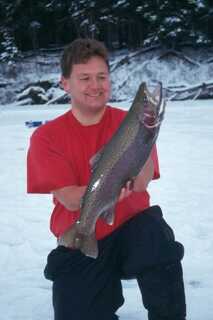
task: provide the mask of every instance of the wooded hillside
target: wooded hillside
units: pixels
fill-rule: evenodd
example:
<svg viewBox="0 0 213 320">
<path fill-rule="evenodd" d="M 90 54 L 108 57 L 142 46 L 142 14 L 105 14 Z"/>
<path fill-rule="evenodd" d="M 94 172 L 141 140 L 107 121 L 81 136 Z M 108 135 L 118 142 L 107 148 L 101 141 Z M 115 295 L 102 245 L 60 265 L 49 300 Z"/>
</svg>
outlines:
<svg viewBox="0 0 213 320">
<path fill-rule="evenodd" d="M 164 47 L 175 48 L 182 45 L 203 46 L 212 45 L 213 41 L 213 0 L 148 0 L 144 1 L 138 0 L 26 0 L 0 0 L 0 60 L 8 60 L 25 51 L 34 50 L 41 48 L 55 48 L 63 46 L 77 37 L 93 37 L 105 42 L 107 46 L 110 50 L 123 48 L 134 49 L 140 47 L 149 47 L 157 44 Z"/>
</svg>

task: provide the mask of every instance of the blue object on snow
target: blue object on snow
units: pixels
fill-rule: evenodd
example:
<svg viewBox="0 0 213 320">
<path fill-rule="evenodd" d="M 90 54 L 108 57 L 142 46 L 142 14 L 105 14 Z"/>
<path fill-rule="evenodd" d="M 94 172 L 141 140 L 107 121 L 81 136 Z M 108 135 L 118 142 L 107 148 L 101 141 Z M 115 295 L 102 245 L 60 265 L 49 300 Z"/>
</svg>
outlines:
<svg viewBox="0 0 213 320">
<path fill-rule="evenodd" d="M 25 125 L 30 128 L 35 127 L 37 127 L 48 122 L 49 121 L 35 121 L 29 120 L 31 121 L 27 121 L 26 120 Z"/>
</svg>

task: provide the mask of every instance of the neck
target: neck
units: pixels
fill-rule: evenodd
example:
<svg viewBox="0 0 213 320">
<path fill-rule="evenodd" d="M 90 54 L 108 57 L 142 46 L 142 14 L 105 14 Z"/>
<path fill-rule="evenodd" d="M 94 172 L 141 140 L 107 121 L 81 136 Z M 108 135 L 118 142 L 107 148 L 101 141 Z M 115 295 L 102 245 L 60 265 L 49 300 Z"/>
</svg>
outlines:
<svg viewBox="0 0 213 320">
<path fill-rule="evenodd" d="M 72 112 L 74 116 L 81 124 L 86 126 L 91 125 L 93 125 L 99 123 L 105 111 L 106 107 L 102 108 L 101 110 L 91 111 L 84 111 L 77 109 L 79 108 L 72 107 Z"/>
</svg>

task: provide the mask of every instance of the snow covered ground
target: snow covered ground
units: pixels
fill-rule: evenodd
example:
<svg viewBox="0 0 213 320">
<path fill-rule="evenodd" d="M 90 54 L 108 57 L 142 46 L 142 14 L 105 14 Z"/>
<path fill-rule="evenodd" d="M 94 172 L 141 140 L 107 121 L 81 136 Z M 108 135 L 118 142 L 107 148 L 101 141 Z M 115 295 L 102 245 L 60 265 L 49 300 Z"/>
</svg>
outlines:
<svg viewBox="0 0 213 320">
<path fill-rule="evenodd" d="M 212 234 L 213 224 L 212 205 L 213 185 L 212 179 L 213 165 L 213 101 L 188 101 L 186 102 L 172 102 L 168 103 L 164 122 L 162 126 L 158 142 L 158 146 L 161 170 L 161 179 L 153 182 L 150 188 L 153 204 L 157 203 L 161 205 L 166 219 L 175 231 L 177 240 L 181 241 L 185 246 L 185 256 L 183 261 L 188 311 L 188 320 L 213 320 L 213 238 Z M 30 136 L 35 128 L 25 127 L 25 121 L 36 120 L 44 121 L 53 118 L 66 110 L 68 106 L 43 106 L 15 107 L 2 107 L 0 109 L 0 168 L 0 202 L 1 206 L 0 223 L 0 300 L 1 320 L 48 320 L 53 319 L 53 315 L 51 303 L 51 283 L 43 278 L 43 270 L 48 252 L 55 246 L 55 240 L 48 230 L 50 213 L 52 208 L 51 200 L 48 195 L 26 195 L 26 154 Z M 140 294 L 135 281 L 123 281 L 126 304 L 119 310 L 120 320 L 137 320 L 146 319 L 146 312 L 142 306 Z M 119 105 L 128 108 L 129 103 Z"/>
</svg>

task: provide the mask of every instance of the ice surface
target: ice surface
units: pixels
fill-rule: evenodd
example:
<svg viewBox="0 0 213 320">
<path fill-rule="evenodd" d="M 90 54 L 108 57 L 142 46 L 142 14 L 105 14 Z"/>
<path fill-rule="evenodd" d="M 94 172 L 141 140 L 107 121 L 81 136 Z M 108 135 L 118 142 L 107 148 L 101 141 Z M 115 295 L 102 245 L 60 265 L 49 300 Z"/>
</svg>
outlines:
<svg viewBox="0 0 213 320">
<path fill-rule="evenodd" d="M 185 245 L 185 257 L 183 261 L 187 300 L 188 320 L 213 320 L 213 237 L 212 233 L 213 225 L 212 203 L 213 187 L 212 177 L 213 167 L 213 101 L 188 101 L 186 102 L 172 102 L 168 103 L 158 142 L 158 147 L 161 171 L 161 179 L 152 183 L 149 188 L 152 195 L 152 203 L 161 205 L 166 219 L 175 231 L 176 238 Z M 43 270 L 48 252 L 56 245 L 55 240 L 49 230 L 49 220 L 52 207 L 50 196 L 46 195 L 26 195 L 26 154 L 29 142 L 29 138 L 34 129 L 25 126 L 25 121 L 45 121 L 53 118 L 67 110 L 69 106 L 41 106 L 19 107 L 0 107 L 0 136 L 1 142 L 0 165 L 1 169 L 0 200 L 1 207 L 0 222 L 0 249 L 1 253 L 0 266 L 0 298 L 1 320 L 48 320 L 53 319 L 51 300 L 51 283 L 43 278 Z M 125 305 L 119 310 L 120 320 L 137 320 L 146 319 L 146 312 L 141 303 L 141 297 L 135 281 L 123 281 L 125 300 Z M 117 106 L 128 109 L 130 102 L 124 102 Z"/>
</svg>

